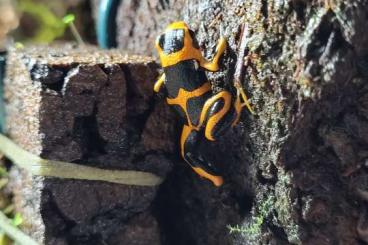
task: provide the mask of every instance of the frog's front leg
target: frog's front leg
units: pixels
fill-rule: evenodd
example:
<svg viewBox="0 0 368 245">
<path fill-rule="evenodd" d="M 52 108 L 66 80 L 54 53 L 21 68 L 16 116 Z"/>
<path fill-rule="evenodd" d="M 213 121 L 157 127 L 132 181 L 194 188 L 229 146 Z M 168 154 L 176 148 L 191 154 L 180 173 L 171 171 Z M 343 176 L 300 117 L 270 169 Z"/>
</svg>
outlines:
<svg viewBox="0 0 368 245">
<path fill-rule="evenodd" d="M 200 138 L 199 132 L 188 126 L 184 125 L 182 132 L 180 145 L 181 147 L 181 154 L 184 159 L 192 168 L 197 174 L 212 181 L 215 186 L 221 186 L 223 183 L 223 179 L 218 173 L 217 169 L 200 154 L 198 146 Z"/>
<path fill-rule="evenodd" d="M 154 90 L 157 94 L 159 92 L 162 87 L 165 83 L 165 76 L 164 72 L 156 82 L 155 82 L 154 86 Z"/>
<path fill-rule="evenodd" d="M 207 61 L 204 59 L 200 61 L 200 66 L 201 66 L 206 69 L 214 72 L 219 70 L 219 65 L 218 65 L 220 57 L 221 57 L 226 49 L 227 45 L 226 39 L 221 37 L 217 44 L 215 56 L 213 57 L 212 61 Z"/>
</svg>

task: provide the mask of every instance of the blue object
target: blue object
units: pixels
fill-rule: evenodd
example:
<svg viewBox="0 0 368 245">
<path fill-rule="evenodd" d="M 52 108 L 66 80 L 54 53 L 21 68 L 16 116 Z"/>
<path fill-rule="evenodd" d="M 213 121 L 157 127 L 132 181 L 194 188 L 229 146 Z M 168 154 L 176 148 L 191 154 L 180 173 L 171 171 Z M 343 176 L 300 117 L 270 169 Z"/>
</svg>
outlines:
<svg viewBox="0 0 368 245">
<path fill-rule="evenodd" d="M 116 22 L 117 10 L 121 0 L 101 0 L 98 8 L 97 27 L 97 37 L 99 46 L 106 49 L 113 48 L 117 46 L 116 38 L 116 34 L 117 24 Z"/>
<path fill-rule="evenodd" d="M 3 80 L 5 76 L 6 57 L 6 52 L 4 51 L 0 51 L 0 133 L 4 133 L 5 127 L 5 110 L 4 97 L 3 84 Z"/>
</svg>

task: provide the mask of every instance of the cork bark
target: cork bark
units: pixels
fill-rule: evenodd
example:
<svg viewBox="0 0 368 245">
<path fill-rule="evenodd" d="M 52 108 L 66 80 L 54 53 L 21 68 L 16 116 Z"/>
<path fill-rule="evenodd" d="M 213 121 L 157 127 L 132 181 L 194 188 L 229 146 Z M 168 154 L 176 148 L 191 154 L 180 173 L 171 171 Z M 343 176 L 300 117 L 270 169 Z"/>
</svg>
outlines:
<svg viewBox="0 0 368 245">
<path fill-rule="evenodd" d="M 156 63 L 149 57 L 137 56 L 129 56 L 117 51 L 101 51 L 92 47 L 77 47 L 69 45 L 51 47 L 41 46 L 9 51 L 5 84 L 5 92 L 7 119 L 7 134 L 18 144 L 25 149 L 46 159 L 67 161 L 106 169 L 137 170 L 154 173 L 164 178 L 173 165 L 166 152 L 173 148 L 170 135 L 173 131 L 173 125 L 161 121 L 169 122 L 172 115 L 160 102 L 155 100 L 150 84 L 158 75 Z M 24 221 L 22 228 L 39 242 L 43 244 L 160 244 L 160 232 L 157 219 L 151 207 L 157 192 L 158 187 L 142 187 L 113 184 L 104 182 L 50 178 L 34 176 L 13 166 L 11 172 L 11 184 L 9 188 L 13 191 L 16 208 L 23 215 Z"/>
<path fill-rule="evenodd" d="M 225 186 L 218 188 L 192 174 L 180 159 L 175 160 L 174 169 L 160 189 L 157 208 L 163 244 L 363 244 L 368 241 L 367 230 L 367 145 L 368 139 L 367 88 L 367 52 L 368 4 L 366 0 L 346 1 L 306 1 L 300 0 L 272 1 L 199 1 L 195 0 L 149 1 L 123 0 L 117 16 L 119 47 L 138 54 L 156 55 L 153 44 L 156 36 L 172 21 L 183 20 L 194 30 L 204 55 L 210 59 L 220 35 L 227 38 L 229 46 L 221 64 L 221 72 L 208 75 L 216 91 L 224 88 L 233 91 L 232 84 L 241 24 L 247 23 L 251 31 L 249 47 L 250 55 L 243 82 L 257 114 L 252 116 L 245 112 L 238 126 L 226 134 L 212 149 L 225 176 Z M 174 158 L 179 155 L 177 148 L 171 153 Z M 228 224 L 233 232 L 229 234 Z"/>
</svg>

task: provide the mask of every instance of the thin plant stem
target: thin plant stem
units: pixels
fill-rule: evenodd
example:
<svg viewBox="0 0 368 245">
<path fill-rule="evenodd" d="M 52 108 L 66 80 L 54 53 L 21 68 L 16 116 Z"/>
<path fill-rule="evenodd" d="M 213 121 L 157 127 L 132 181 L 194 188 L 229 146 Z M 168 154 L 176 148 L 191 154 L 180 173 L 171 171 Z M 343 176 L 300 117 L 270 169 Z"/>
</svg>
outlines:
<svg viewBox="0 0 368 245">
<path fill-rule="evenodd" d="M 69 25 L 72 33 L 75 38 L 77 41 L 79 45 L 85 45 L 85 44 L 76 27 L 72 21 Z"/>
</svg>

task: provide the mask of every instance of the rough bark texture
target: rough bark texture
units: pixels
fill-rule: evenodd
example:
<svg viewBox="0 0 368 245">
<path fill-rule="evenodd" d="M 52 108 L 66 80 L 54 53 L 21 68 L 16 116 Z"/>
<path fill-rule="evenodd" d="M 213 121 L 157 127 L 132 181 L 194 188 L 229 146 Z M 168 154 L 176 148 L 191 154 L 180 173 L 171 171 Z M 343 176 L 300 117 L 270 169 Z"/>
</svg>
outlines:
<svg viewBox="0 0 368 245">
<path fill-rule="evenodd" d="M 157 76 L 157 66 L 150 58 L 137 56 L 128 56 L 116 51 L 102 52 L 90 47 L 76 48 L 68 45 L 60 47 L 34 47 L 21 50 L 13 50 L 9 52 L 5 85 L 5 92 L 7 115 L 7 132 L 13 140 L 25 149 L 44 158 L 74 162 L 109 169 L 135 170 L 148 171 L 164 177 L 173 165 L 165 153 L 173 149 L 172 139 L 173 125 L 169 124 L 171 113 L 152 97 L 151 83 Z M 25 222 L 22 227 L 41 243 L 50 244 L 160 244 L 160 234 L 157 220 L 151 208 L 151 204 L 157 193 L 157 187 L 143 187 L 127 186 L 94 181 L 69 180 L 31 176 L 27 173 L 13 167 L 12 174 L 12 186 L 17 210 L 23 214 Z"/>
<path fill-rule="evenodd" d="M 118 38 L 120 47 L 139 54 L 154 54 L 154 38 L 172 21 L 184 19 L 196 33 L 201 47 L 206 57 L 211 57 L 220 34 L 228 38 L 229 47 L 221 65 L 222 71 L 209 75 L 215 88 L 230 87 L 232 82 L 241 23 L 247 22 L 252 33 L 249 48 L 252 55 L 243 81 L 257 113 L 253 118 L 245 114 L 240 125 L 226 135 L 214 148 L 214 152 L 220 152 L 219 160 L 225 176 L 225 185 L 218 189 L 194 175 L 179 160 L 165 182 L 161 187 L 156 209 L 162 234 L 162 244 L 356 244 L 368 242 L 367 193 L 368 122 L 367 79 L 368 4 L 366 0 L 347 1 L 333 0 L 329 1 L 277 0 L 266 1 L 202 0 L 153 1 L 123 0 L 118 15 L 119 33 Z M 237 225 L 238 229 L 230 235 L 227 225 Z M 175 150 L 173 157 L 180 154 Z M 178 137 L 171 140 L 178 142 Z"/>
</svg>

